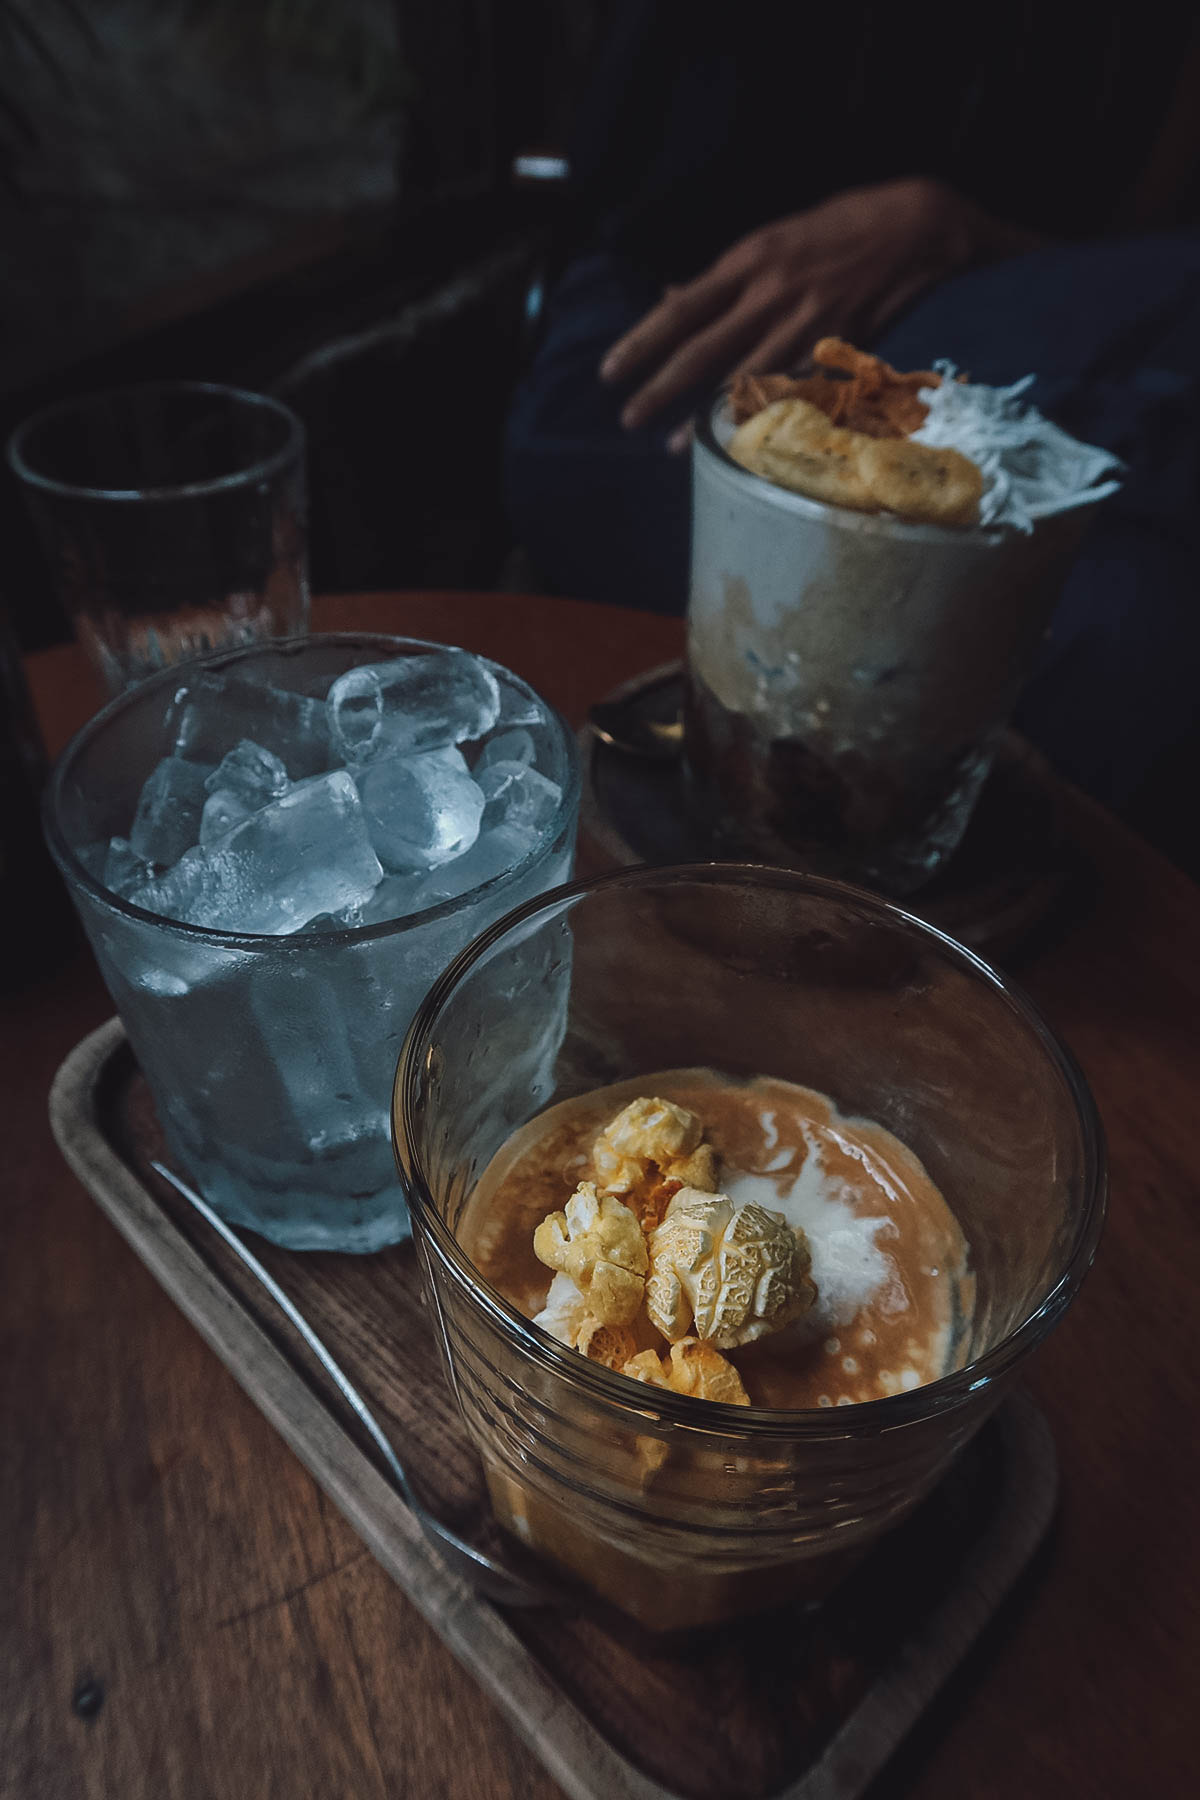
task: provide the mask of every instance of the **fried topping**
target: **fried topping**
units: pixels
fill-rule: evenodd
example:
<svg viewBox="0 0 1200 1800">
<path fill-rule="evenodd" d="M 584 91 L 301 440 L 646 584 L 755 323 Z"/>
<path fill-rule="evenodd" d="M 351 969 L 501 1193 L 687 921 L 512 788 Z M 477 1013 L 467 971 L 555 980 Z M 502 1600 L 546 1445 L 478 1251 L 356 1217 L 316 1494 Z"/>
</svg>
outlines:
<svg viewBox="0 0 1200 1800">
<path fill-rule="evenodd" d="M 881 438 L 832 424 L 819 407 L 799 397 L 774 401 L 739 427 L 727 445 L 730 456 L 751 472 L 808 497 L 863 512 L 889 511 L 909 520 L 956 526 L 977 522 L 984 479 L 977 465 L 955 450 L 921 445 L 903 437 Z"/>
<path fill-rule="evenodd" d="M 837 338 L 822 338 L 812 352 L 817 373 L 796 378 L 785 375 L 739 376 L 733 384 L 729 401 L 735 422 L 741 424 L 775 401 L 799 398 L 824 413 L 830 423 L 874 438 L 898 438 L 908 436 L 923 424 L 929 409 L 918 397 L 919 389 L 939 387 L 942 377 L 934 371 L 923 370 L 901 373 L 885 362 Z"/>
</svg>

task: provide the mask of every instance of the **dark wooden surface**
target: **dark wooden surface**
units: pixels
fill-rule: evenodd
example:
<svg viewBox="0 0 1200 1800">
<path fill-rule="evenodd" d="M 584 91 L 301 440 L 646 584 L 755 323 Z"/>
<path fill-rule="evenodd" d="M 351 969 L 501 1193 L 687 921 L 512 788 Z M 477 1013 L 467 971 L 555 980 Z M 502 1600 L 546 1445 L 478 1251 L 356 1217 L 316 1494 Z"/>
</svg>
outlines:
<svg viewBox="0 0 1200 1800">
<path fill-rule="evenodd" d="M 455 1800 L 552 1800 L 559 1791 L 437 1640 L 63 1166 L 49 1136 L 44 1097 L 64 1053 L 113 1009 L 82 954 L 5 1006 L 0 1025 L 7 1173 L 0 1306 L 5 1454 L 0 1485 L 0 1797 L 5 1800 L 297 1797 L 451 1796 Z M 1021 965 L 1020 976 L 1076 1053 L 1094 1087 L 1109 1136 L 1113 1189 L 1109 1228 L 1083 1298 L 1039 1356 L 1030 1382 L 1055 1431 L 1061 1464 L 1062 1516 L 1035 1572 L 875 1788 L 872 1800 L 1193 1794 L 1200 1785 L 1200 1755 L 1191 1719 L 1200 1637 L 1197 1273 L 1200 1268 L 1200 1186 L 1194 1117 L 1200 1091 L 1200 891 L 1088 802 L 1069 801 L 1070 827 L 1099 877 L 1088 908 Z M 431 595 L 348 599 L 319 608 L 316 623 L 391 629 L 466 643 L 514 666 L 578 722 L 589 699 L 680 649 L 677 623 L 578 604 L 504 596 Z M 30 659 L 30 677 L 48 741 L 57 749 L 97 698 L 77 652 L 67 647 Z"/>
</svg>

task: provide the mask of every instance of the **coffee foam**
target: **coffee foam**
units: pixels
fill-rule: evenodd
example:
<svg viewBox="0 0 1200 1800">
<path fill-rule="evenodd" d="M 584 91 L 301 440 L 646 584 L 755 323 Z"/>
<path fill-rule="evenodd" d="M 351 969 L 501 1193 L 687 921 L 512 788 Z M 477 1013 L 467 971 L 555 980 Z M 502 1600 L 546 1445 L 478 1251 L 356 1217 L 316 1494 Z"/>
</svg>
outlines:
<svg viewBox="0 0 1200 1800">
<path fill-rule="evenodd" d="M 548 1272 L 531 1250 L 535 1228 L 574 1185 L 595 1135 L 624 1103 L 642 1093 L 655 1093 L 699 1113 L 721 1158 L 720 1185 L 739 1205 L 752 1199 L 806 1231 L 820 1297 L 811 1314 L 731 1356 L 755 1405 L 785 1409 L 850 1404 L 904 1391 L 917 1381 L 935 1381 L 949 1365 L 956 1265 L 967 1256 L 957 1225 L 918 1161 L 880 1125 L 842 1115 L 829 1097 L 775 1078 L 731 1079 L 708 1069 L 664 1070 L 564 1101 L 522 1128 L 498 1154 L 475 1188 L 460 1234 L 465 1248 L 488 1280 L 519 1309 L 555 1334 L 566 1338 L 562 1285 L 549 1294 Z"/>
<path fill-rule="evenodd" d="M 809 1318 L 810 1326 L 828 1335 L 832 1327 L 849 1324 L 866 1304 L 882 1294 L 889 1311 L 908 1303 L 895 1263 L 876 1240 L 897 1235 L 895 1223 L 887 1217 L 862 1217 L 850 1202 L 848 1183 L 827 1173 L 815 1136 L 805 1131 L 806 1153 L 798 1171 L 789 1181 L 781 1172 L 754 1173 L 725 1168 L 721 1187 L 738 1203 L 753 1202 L 783 1215 L 792 1227 L 804 1229 L 812 1254 L 812 1276 L 818 1288 L 818 1300 Z"/>
</svg>

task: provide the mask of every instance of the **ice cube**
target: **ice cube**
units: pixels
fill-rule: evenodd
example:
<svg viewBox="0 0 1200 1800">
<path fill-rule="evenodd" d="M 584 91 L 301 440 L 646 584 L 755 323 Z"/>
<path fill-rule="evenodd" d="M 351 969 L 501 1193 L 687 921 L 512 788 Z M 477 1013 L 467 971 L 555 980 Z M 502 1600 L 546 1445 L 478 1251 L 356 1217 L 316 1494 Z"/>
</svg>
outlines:
<svg viewBox="0 0 1200 1800">
<path fill-rule="evenodd" d="M 463 855 L 431 872 L 427 880 L 432 898 L 426 904 L 462 895 L 518 865 L 538 843 L 538 832 L 528 827 L 505 823 L 480 832 L 475 844 Z"/>
<path fill-rule="evenodd" d="M 294 784 L 287 793 L 254 813 L 215 844 L 189 850 L 163 878 L 145 884 L 128 897 L 136 903 L 161 915 L 214 929 L 282 935 L 299 929 L 314 917 L 365 902 L 383 873 L 368 838 L 362 807 L 353 782 L 345 771 L 338 770 Z"/>
<path fill-rule="evenodd" d="M 206 781 L 209 797 L 205 804 L 199 828 L 199 842 L 203 847 L 213 843 L 270 801 L 284 795 L 290 784 L 286 768 L 280 758 L 251 740 L 243 739 L 223 759 Z"/>
<path fill-rule="evenodd" d="M 143 786 L 129 836 L 133 852 L 147 863 L 172 865 L 197 841 L 201 816 L 206 796 L 205 782 L 211 771 L 211 765 L 173 755 L 159 762 Z"/>
<path fill-rule="evenodd" d="M 500 710 L 495 723 L 504 729 L 545 724 L 549 711 L 535 696 L 522 694 L 515 686 L 506 683 L 501 690 Z"/>
<path fill-rule="evenodd" d="M 105 921 L 95 942 L 106 982 L 113 988 L 114 979 L 135 991 L 135 1006 L 131 1009 L 144 1031 L 146 1025 L 144 1015 L 136 1005 L 136 994 L 150 994 L 160 998 L 179 999 L 200 987 L 221 982 L 228 976 L 235 979 L 249 967 L 249 953 L 221 948 L 184 934 L 169 933 L 138 920 L 113 917 Z"/>
<path fill-rule="evenodd" d="M 433 873 L 422 871 L 402 875 L 386 874 L 370 897 L 354 911 L 353 918 L 348 914 L 338 915 L 345 923 L 366 926 L 410 917 L 434 904 L 443 897 L 434 885 L 440 870 Z"/>
<path fill-rule="evenodd" d="M 284 960 L 262 959 L 248 980 L 249 1007 L 291 1107 L 311 1148 L 315 1149 L 372 1131 L 387 1135 L 387 1122 L 361 1089 L 350 1044 L 350 1024 L 336 979 L 291 957 Z"/>
<path fill-rule="evenodd" d="M 435 867 L 465 852 L 475 840 L 484 808 L 484 795 L 457 749 L 450 748 L 418 754 L 396 754 L 371 762 L 358 773 L 357 780 L 372 846 L 386 868 L 394 872 Z"/>
<path fill-rule="evenodd" d="M 299 780 L 326 770 L 331 760 L 324 705 L 321 701 L 235 676 L 201 669 L 182 680 L 167 715 L 168 730 L 173 731 L 176 755 L 216 763 L 245 739 L 279 759 L 288 775 Z"/>
<path fill-rule="evenodd" d="M 201 817 L 198 836 L 199 844 L 206 847 L 223 837 L 237 825 L 243 822 L 257 807 L 248 805 L 235 791 L 218 789 L 208 795 Z"/>
<path fill-rule="evenodd" d="M 486 827 L 511 824 L 537 832 L 549 825 L 561 801 L 561 787 L 530 766 L 516 761 L 497 760 L 477 771 L 478 782 L 487 802 L 482 824 Z"/>
<path fill-rule="evenodd" d="M 242 739 L 223 759 L 206 781 L 206 786 L 210 794 L 222 791 L 233 794 L 244 803 L 248 811 L 282 795 L 289 785 L 288 771 L 280 758 L 269 750 L 249 739 Z"/>
<path fill-rule="evenodd" d="M 302 929 L 307 932 L 338 932 L 391 921 L 410 916 L 434 903 L 438 897 L 429 886 L 435 877 L 427 872 L 414 872 L 401 875 L 385 874 L 373 892 L 366 900 L 343 909 L 335 914 L 321 914 L 309 921 Z"/>
<path fill-rule="evenodd" d="M 326 703 L 331 740 L 347 764 L 364 764 L 389 753 L 430 751 L 481 737 L 494 727 L 500 711 L 500 689 L 495 677 L 480 660 L 460 649 L 439 649 L 375 665 L 363 665 L 349 670 L 331 685 Z"/>
<path fill-rule="evenodd" d="M 99 878 L 110 892 L 125 898 L 150 875 L 150 868 L 146 861 L 134 852 L 128 840 L 118 836 L 111 839 Z"/>
<path fill-rule="evenodd" d="M 500 732 L 491 737 L 482 749 L 476 766 L 478 770 L 499 762 L 512 762 L 524 766 L 531 766 L 535 759 L 535 747 L 533 738 L 528 731 L 521 728 Z"/>
</svg>

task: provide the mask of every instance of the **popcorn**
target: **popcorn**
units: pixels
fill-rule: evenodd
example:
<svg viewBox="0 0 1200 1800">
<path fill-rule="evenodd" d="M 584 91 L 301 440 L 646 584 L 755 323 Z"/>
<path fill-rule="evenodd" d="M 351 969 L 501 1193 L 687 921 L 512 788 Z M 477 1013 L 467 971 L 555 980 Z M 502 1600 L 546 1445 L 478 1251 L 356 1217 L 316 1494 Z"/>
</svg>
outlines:
<svg viewBox="0 0 1200 1800">
<path fill-rule="evenodd" d="M 657 1179 L 648 1187 L 643 1187 L 636 1196 L 642 1230 L 648 1238 L 663 1219 L 671 1201 L 684 1185 L 691 1185 L 674 1178 L 669 1180 Z"/>
<path fill-rule="evenodd" d="M 668 1165 L 667 1172 L 669 1178 L 679 1180 L 682 1185 L 708 1192 L 714 1192 L 718 1189 L 716 1153 L 709 1143 L 701 1143 L 685 1158 L 673 1161 Z"/>
<path fill-rule="evenodd" d="M 541 1311 L 533 1317 L 533 1323 L 565 1345 L 574 1348 L 580 1329 L 588 1315 L 587 1305 L 576 1283 L 566 1273 L 558 1272 L 554 1276 Z"/>
<path fill-rule="evenodd" d="M 622 1371 L 627 1377 L 686 1395 L 727 1404 L 749 1406 L 749 1398 L 736 1368 L 710 1344 L 694 1338 L 687 1338 L 672 1345 L 668 1356 L 660 1358 L 653 1350 L 643 1351 L 626 1362 Z"/>
<path fill-rule="evenodd" d="M 581 1181 L 562 1212 L 550 1213 L 534 1233 L 534 1255 L 555 1273 L 535 1324 L 590 1360 L 644 1383 L 730 1404 L 751 1404 L 737 1369 L 719 1352 L 747 1344 L 790 1323 L 812 1305 L 816 1297 L 807 1238 L 775 1211 L 716 1192 L 716 1157 L 697 1115 L 669 1101 L 643 1096 L 627 1105 L 598 1137 L 593 1148 L 594 1180 Z M 647 1440 L 646 1471 L 659 1467 L 666 1450 L 657 1440 Z M 655 1330 L 668 1340 L 667 1352 L 639 1348 Z"/>
<path fill-rule="evenodd" d="M 733 1348 L 753 1341 L 792 1322 L 812 1306 L 817 1292 L 810 1278 L 811 1253 L 804 1233 L 789 1226 L 781 1215 L 751 1202 L 739 1206 L 726 1196 L 683 1187 L 673 1200 L 650 1240 L 650 1276 L 644 1291 L 649 1322 L 673 1343 L 694 1336 L 721 1348 Z"/>
<path fill-rule="evenodd" d="M 574 1347 L 590 1360 L 600 1363 L 618 1372 L 637 1354 L 637 1340 L 628 1326 L 604 1324 L 590 1315 L 583 1322 L 577 1333 Z"/>
<path fill-rule="evenodd" d="M 677 1179 L 689 1186 L 713 1189 L 716 1184 L 715 1156 L 710 1145 L 702 1143 L 703 1130 L 700 1119 L 685 1108 L 660 1098 L 640 1097 L 629 1103 L 608 1125 L 593 1145 L 592 1166 L 597 1187 L 610 1194 L 626 1194 L 643 1181 L 652 1162 L 662 1177 Z"/>
<path fill-rule="evenodd" d="M 611 1194 L 598 1195 L 595 1183 L 583 1181 L 562 1212 L 551 1213 L 536 1229 L 533 1250 L 542 1263 L 569 1276 L 586 1304 L 586 1313 L 605 1325 L 628 1325 L 640 1309 L 644 1295 L 644 1279 L 649 1263 L 645 1240 L 637 1216 Z"/>
<path fill-rule="evenodd" d="M 625 1325 L 606 1324 L 588 1311 L 588 1304 L 576 1283 L 568 1274 L 560 1271 L 555 1274 L 542 1310 L 534 1317 L 533 1322 L 567 1347 L 577 1350 L 590 1359 L 620 1371 L 626 1361 L 637 1353 L 636 1335 Z"/>
</svg>

